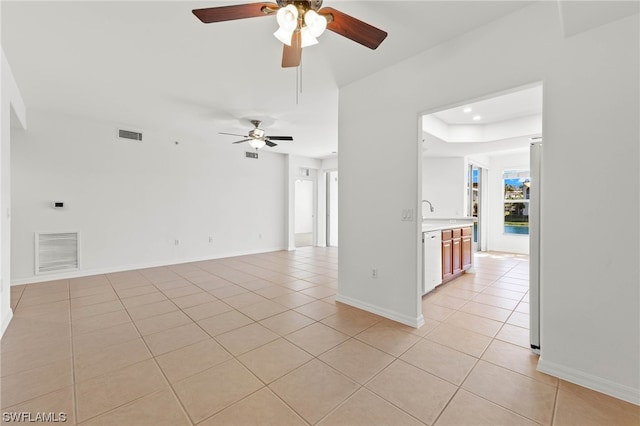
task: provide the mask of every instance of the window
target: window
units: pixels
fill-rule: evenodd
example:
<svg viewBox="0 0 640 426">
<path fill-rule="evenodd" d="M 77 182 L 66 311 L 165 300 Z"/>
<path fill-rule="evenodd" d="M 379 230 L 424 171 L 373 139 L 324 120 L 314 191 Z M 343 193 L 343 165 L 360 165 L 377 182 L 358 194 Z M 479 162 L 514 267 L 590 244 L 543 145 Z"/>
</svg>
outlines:
<svg viewBox="0 0 640 426">
<path fill-rule="evenodd" d="M 503 172 L 503 191 L 504 195 L 503 199 L 504 207 L 504 234 L 520 234 L 529 235 L 529 219 L 530 181 L 530 173 L 528 170 L 522 171 L 512 171 Z"/>
</svg>

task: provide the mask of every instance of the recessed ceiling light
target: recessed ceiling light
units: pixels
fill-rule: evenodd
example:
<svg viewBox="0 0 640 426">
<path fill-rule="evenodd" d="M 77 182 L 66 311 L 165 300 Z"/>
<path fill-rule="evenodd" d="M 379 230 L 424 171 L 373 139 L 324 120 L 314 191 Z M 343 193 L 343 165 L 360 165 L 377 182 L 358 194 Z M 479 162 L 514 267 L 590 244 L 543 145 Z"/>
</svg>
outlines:
<svg viewBox="0 0 640 426">
<path fill-rule="evenodd" d="M 472 109 L 471 107 L 467 107 L 463 109 L 463 112 L 465 113 L 469 113 L 473 110 Z"/>
<path fill-rule="evenodd" d="M 474 122 L 475 121 L 478 121 L 482 119 L 483 118 L 479 115 L 477 115 L 473 117 Z"/>
</svg>

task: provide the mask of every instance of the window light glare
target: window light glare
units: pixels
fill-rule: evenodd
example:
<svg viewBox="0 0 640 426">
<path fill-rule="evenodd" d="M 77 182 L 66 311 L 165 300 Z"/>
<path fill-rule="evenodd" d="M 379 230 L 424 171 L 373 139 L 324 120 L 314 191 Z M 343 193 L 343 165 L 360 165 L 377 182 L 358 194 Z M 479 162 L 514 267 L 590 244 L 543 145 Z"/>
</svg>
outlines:
<svg viewBox="0 0 640 426">
<path fill-rule="evenodd" d="M 467 107 L 463 109 L 464 114 L 465 113 L 468 113 L 472 112 L 472 108 L 471 107 Z"/>
<path fill-rule="evenodd" d="M 475 121 L 478 121 L 482 119 L 483 118 L 479 115 L 477 115 L 473 117 L 474 122 Z"/>
</svg>

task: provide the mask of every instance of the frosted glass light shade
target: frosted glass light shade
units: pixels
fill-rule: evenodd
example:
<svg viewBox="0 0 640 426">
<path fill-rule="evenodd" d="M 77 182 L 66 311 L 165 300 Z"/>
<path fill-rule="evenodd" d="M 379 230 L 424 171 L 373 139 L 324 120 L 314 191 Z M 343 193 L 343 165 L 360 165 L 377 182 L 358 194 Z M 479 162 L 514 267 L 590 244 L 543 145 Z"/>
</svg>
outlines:
<svg viewBox="0 0 640 426">
<path fill-rule="evenodd" d="M 254 139 L 250 141 L 249 140 L 249 144 L 252 148 L 256 149 L 259 149 L 265 146 L 265 141 L 260 139 Z"/>
<path fill-rule="evenodd" d="M 282 27 L 280 27 L 273 35 L 280 41 L 285 44 L 289 46 L 291 46 L 292 38 L 294 30 L 288 30 Z"/>
<path fill-rule="evenodd" d="M 300 31 L 301 31 L 301 46 L 302 48 L 318 44 L 318 40 L 313 36 L 307 27 L 303 27 Z"/>
<path fill-rule="evenodd" d="M 280 27 L 288 30 L 292 31 L 296 29 L 298 24 L 298 11 L 295 6 L 290 4 L 283 8 L 280 8 L 277 13 L 277 21 Z"/>
<path fill-rule="evenodd" d="M 325 17 L 319 14 L 313 10 L 308 10 L 304 16 L 304 21 L 306 26 L 309 30 L 310 35 L 314 37 L 318 37 L 323 34 L 326 29 L 327 25 L 327 21 Z"/>
</svg>

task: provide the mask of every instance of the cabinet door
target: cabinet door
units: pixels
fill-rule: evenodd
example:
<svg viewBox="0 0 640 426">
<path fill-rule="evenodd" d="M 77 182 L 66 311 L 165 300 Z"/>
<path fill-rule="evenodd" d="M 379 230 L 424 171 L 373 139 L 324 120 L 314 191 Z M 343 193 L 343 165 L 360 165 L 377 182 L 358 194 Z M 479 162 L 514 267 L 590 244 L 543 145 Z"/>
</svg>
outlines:
<svg viewBox="0 0 640 426">
<path fill-rule="evenodd" d="M 452 240 L 442 241 L 442 276 L 443 280 L 447 279 L 453 274 L 452 253 Z"/>
<path fill-rule="evenodd" d="M 461 238 L 452 238 L 452 266 L 454 275 L 462 270 L 461 255 Z"/>
<path fill-rule="evenodd" d="M 466 269 L 471 266 L 472 262 L 472 240 L 471 236 L 463 236 L 461 240 L 461 253 L 462 269 Z"/>
</svg>

